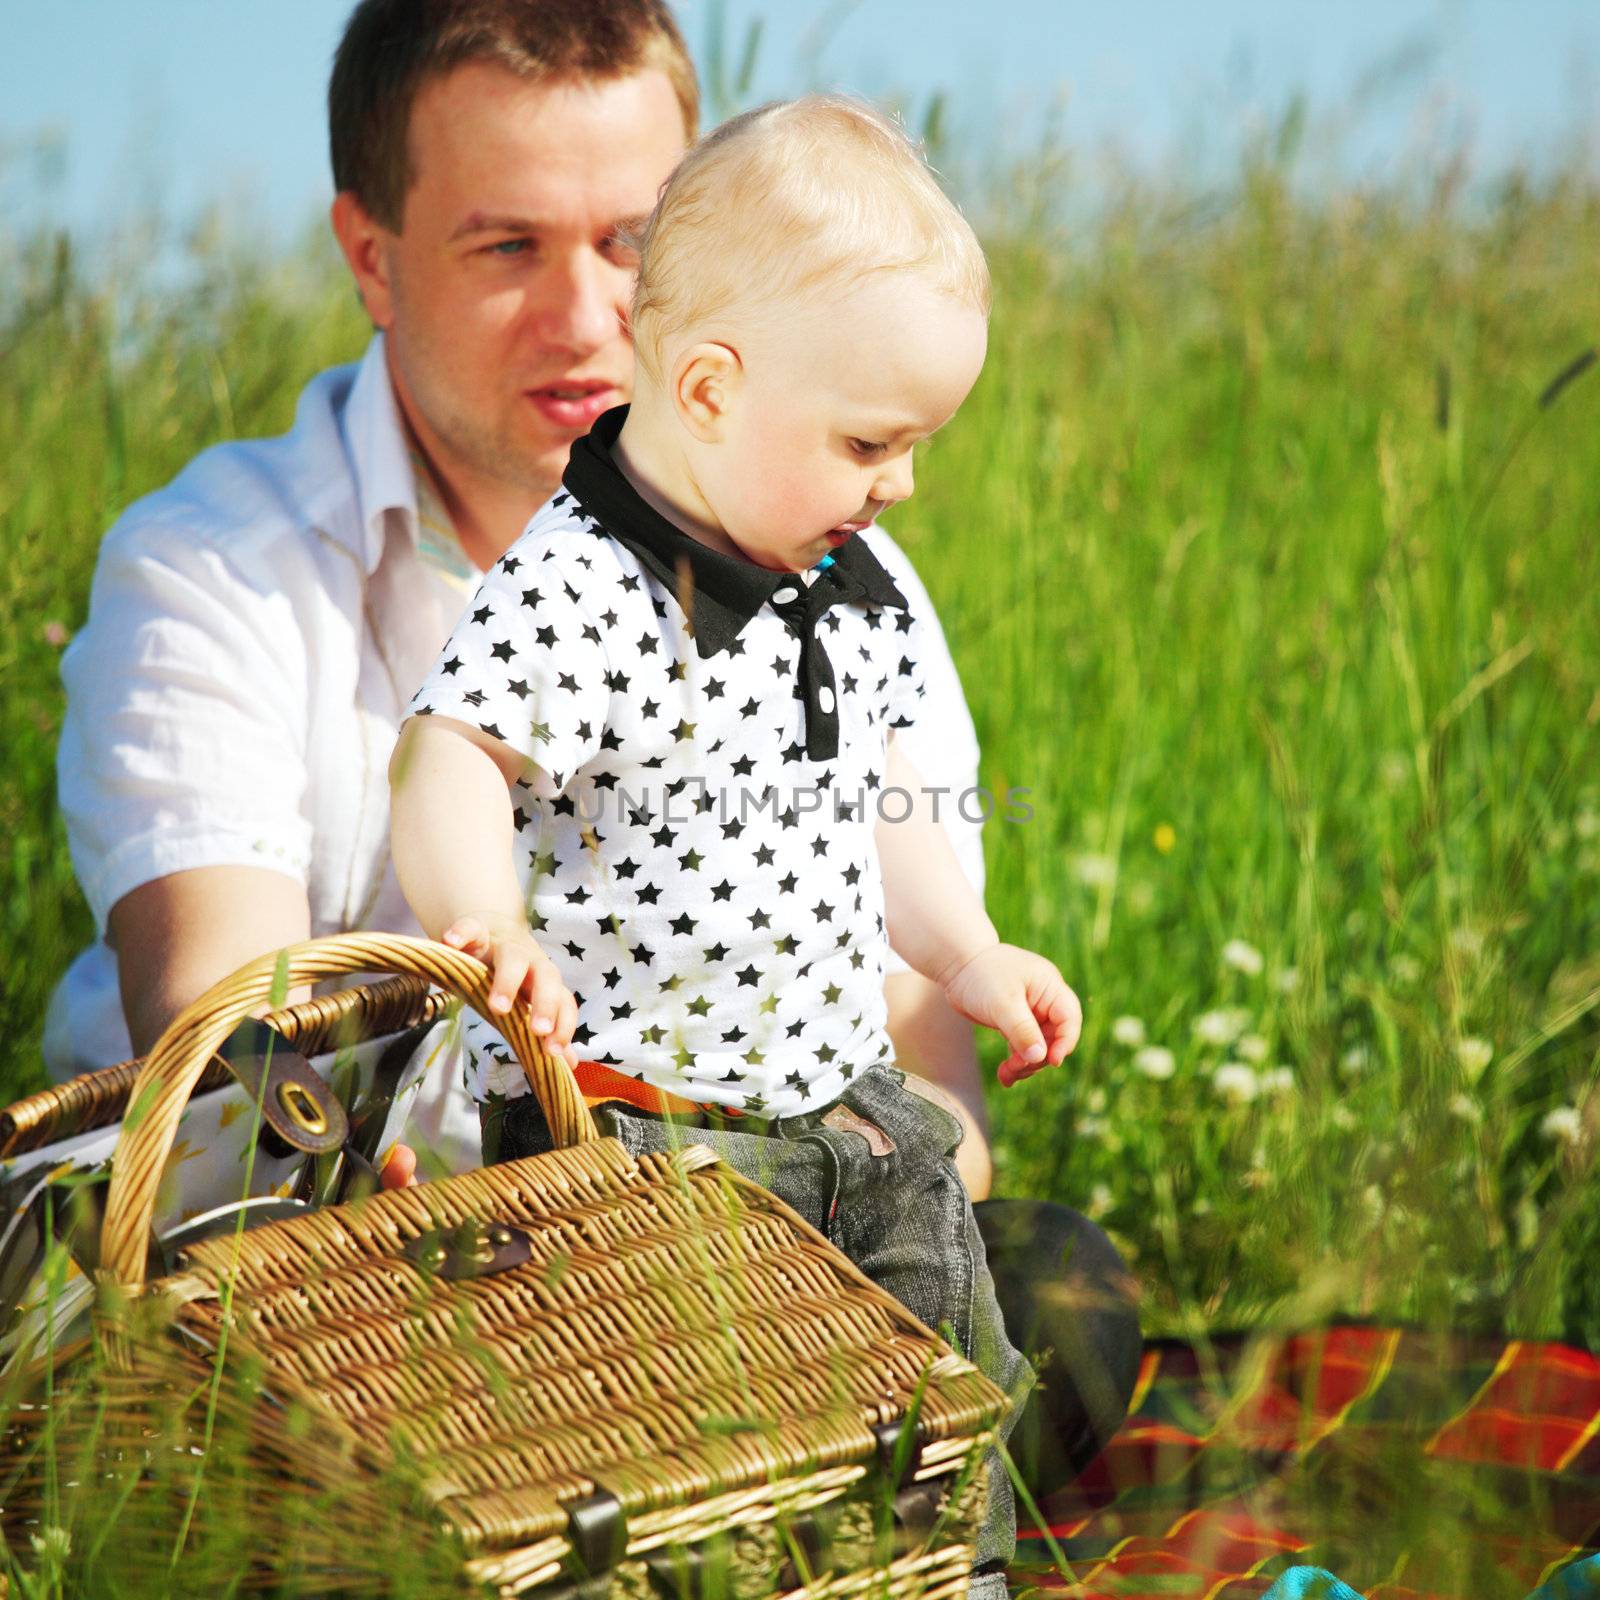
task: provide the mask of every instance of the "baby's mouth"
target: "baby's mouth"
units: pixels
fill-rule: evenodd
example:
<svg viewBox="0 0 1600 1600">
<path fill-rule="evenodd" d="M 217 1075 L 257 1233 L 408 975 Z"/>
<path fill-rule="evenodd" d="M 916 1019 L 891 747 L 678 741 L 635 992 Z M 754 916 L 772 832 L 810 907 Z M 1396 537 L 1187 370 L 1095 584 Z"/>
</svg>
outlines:
<svg viewBox="0 0 1600 1600">
<path fill-rule="evenodd" d="M 825 537 L 833 548 L 840 547 L 856 534 L 873 525 L 876 515 L 875 511 L 873 514 L 863 518 L 852 519 L 837 525 L 827 533 Z"/>
</svg>

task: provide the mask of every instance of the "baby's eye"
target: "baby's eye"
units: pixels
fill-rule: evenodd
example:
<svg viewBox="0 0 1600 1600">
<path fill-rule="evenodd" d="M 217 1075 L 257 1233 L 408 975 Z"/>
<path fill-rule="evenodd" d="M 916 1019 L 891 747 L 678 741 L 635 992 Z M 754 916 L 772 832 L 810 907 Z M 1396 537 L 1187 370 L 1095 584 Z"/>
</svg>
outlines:
<svg viewBox="0 0 1600 1600">
<path fill-rule="evenodd" d="M 852 451 L 859 457 L 863 459 L 871 459 L 883 453 L 887 448 L 886 444 L 852 437 L 847 441 Z"/>
</svg>

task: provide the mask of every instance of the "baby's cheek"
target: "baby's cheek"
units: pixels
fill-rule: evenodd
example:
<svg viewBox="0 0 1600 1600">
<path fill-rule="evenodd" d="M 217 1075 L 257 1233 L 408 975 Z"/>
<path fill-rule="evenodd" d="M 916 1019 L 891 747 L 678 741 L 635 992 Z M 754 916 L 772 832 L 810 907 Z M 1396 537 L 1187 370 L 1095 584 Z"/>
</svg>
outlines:
<svg viewBox="0 0 1600 1600">
<path fill-rule="evenodd" d="M 814 475 L 788 467 L 779 467 L 764 473 L 759 486 L 761 521 L 770 531 L 781 534 L 808 531 L 818 515 L 819 495 Z"/>
</svg>

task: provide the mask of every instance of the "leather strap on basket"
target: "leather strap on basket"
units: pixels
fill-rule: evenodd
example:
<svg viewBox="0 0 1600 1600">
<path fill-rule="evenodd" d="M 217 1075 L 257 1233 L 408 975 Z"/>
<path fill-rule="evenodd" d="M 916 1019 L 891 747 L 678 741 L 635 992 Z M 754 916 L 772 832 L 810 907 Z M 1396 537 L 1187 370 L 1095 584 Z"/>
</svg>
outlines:
<svg viewBox="0 0 1600 1600">
<path fill-rule="evenodd" d="M 347 1114 L 337 1095 L 304 1057 L 290 1048 L 267 1023 L 247 1018 L 224 1040 L 217 1054 L 261 1112 L 264 1144 L 271 1154 L 285 1155 L 294 1149 L 313 1155 L 326 1155 L 341 1148 L 349 1132 Z"/>
<path fill-rule="evenodd" d="M 442 944 L 396 934 L 345 934 L 307 941 L 259 958 L 212 987 L 176 1018 L 150 1052 L 131 1092 L 113 1158 L 101 1250 L 101 1270 L 132 1290 L 144 1283 L 148 1241 L 158 1186 L 188 1097 L 212 1056 L 241 1020 L 269 1000 L 280 981 L 291 989 L 323 978 L 354 973 L 391 972 L 420 977 L 461 997 L 501 1032 L 519 1060 L 549 1124 L 556 1148 L 574 1145 L 599 1137 L 567 1064 L 545 1050 L 532 1030 L 529 1008 L 519 1002 L 504 1016 L 487 1011 L 490 974 L 482 962 Z"/>
</svg>

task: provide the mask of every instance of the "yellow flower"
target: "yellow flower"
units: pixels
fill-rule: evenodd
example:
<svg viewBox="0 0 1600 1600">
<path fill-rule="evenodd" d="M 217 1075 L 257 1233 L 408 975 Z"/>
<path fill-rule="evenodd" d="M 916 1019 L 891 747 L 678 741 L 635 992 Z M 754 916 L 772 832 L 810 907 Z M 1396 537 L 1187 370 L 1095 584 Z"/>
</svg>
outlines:
<svg viewBox="0 0 1600 1600">
<path fill-rule="evenodd" d="M 1153 834 L 1153 842 L 1158 852 L 1164 855 L 1169 854 L 1175 847 L 1177 840 L 1176 831 L 1170 823 L 1162 822 L 1155 827 Z"/>
</svg>

